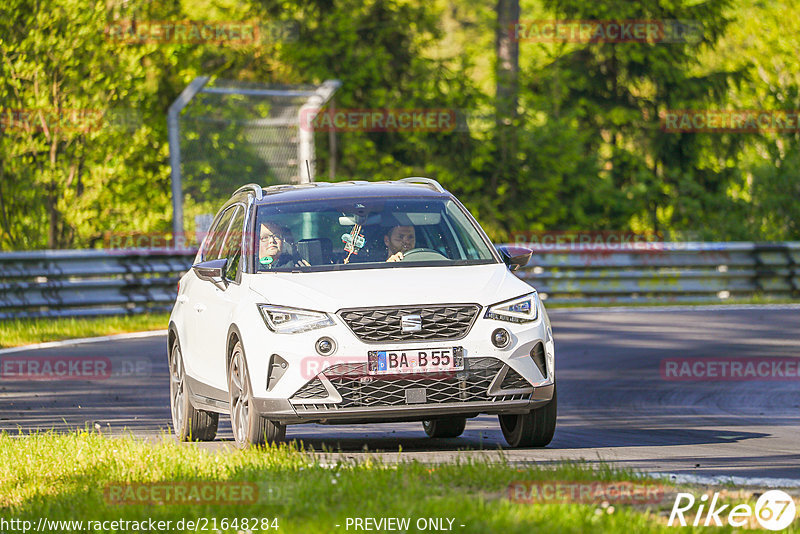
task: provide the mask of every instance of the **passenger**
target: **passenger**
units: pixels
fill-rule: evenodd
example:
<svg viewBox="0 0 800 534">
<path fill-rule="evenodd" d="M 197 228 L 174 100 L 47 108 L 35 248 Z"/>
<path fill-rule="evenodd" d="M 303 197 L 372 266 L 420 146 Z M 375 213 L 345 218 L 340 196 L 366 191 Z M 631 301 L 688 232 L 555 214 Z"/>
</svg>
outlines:
<svg viewBox="0 0 800 534">
<path fill-rule="evenodd" d="M 291 254 L 285 253 L 289 243 L 293 241 L 291 233 L 287 228 L 272 222 L 261 223 L 260 230 L 260 238 L 258 259 L 259 261 L 258 270 L 270 270 L 295 266 L 297 267 L 310 266 L 306 260 L 301 259 L 295 262 Z"/>
<path fill-rule="evenodd" d="M 384 241 L 388 251 L 388 255 L 387 262 L 397 262 L 402 260 L 405 253 L 415 248 L 416 240 L 415 230 L 414 226 L 403 226 L 399 225 L 390 228 L 385 232 Z"/>
</svg>

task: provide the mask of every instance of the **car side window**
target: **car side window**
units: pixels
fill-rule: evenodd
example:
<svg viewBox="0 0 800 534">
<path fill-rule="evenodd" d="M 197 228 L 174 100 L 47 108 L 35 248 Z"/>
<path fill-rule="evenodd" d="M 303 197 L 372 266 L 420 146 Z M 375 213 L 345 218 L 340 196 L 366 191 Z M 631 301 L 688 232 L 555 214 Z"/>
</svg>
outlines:
<svg viewBox="0 0 800 534">
<path fill-rule="evenodd" d="M 226 277 L 230 280 L 235 280 L 242 253 L 242 240 L 245 212 L 242 207 L 238 207 L 226 236 L 220 257 L 228 260 L 226 272 Z"/>
<path fill-rule="evenodd" d="M 219 259 L 225 236 L 230 222 L 238 206 L 233 206 L 225 211 L 215 224 L 212 225 L 204 241 L 202 257 L 202 261 L 207 261 Z"/>
</svg>

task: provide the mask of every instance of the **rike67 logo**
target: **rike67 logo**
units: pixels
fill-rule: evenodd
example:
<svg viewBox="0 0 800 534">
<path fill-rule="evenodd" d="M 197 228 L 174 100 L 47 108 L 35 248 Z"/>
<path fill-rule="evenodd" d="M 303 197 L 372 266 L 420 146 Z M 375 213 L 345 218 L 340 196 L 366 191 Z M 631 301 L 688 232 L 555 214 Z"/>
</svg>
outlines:
<svg viewBox="0 0 800 534">
<path fill-rule="evenodd" d="M 687 526 L 687 519 L 684 514 L 695 516 L 691 526 L 723 526 L 726 521 L 728 525 L 739 528 L 759 525 L 763 528 L 774 531 L 785 529 L 795 520 L 796 508 L 793 498 L 785 492 L 780 490 L 770 490 L 762 494 L 758 499 L 754 507 L 748 504 L 719 504 L 719 493 L 714 493 L 710 501 L 707 494 L 697 499 L 691 493 L 678 493 L 668 520 L 668 526 Z"/>
</svg>

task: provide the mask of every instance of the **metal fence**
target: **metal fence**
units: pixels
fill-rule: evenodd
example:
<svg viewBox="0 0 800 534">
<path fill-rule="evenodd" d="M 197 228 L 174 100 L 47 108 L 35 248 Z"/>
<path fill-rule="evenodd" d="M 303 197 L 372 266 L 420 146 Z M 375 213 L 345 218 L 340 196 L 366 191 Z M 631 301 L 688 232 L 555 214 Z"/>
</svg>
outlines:
<svg viewBox="0 0 800 534">
<path fill-rule="evenodd" d="M 773 298 L 800 298 L 800 242 L 771 244 L 747 243 L 648 243 L 626 248 L 615 248 L 607 246 L 560 249 L 538 246 L 529 265 L 517 272 L 520 278 L 535 286 L 548 303 L 712 302 L 757 295 Z M 0 319 L 46 316 L 78 316 L 127 314 L 170 310 L 176 295 L 176 285 L 180 275 L 190 267 L 194 254 L 193 250 L 86 250 L 0 253 Z"/>
<path fill-rule="evenodd" d="M 328 80 L 318 86 L 306 85 L 284 86 L 217 79 L 202 75 L 191 82 L 171 105 L 167 118 L 169 135 L 173 209 L 173 233 L 180 235 L 187 231 L 202 231 L 201 222 L 213 216 L 220 204 L 229 197 L 229 192 L 248 182 L 271 185 L 312 182 L 316 163 L 312 123 L 314 116 L 332 97 L 341 84 L 338 80 Z"/>
<path fill-rule="evenodd" d="M 179 278 L 191 265 L 196 252 L 188 250 L 160 251 L 122 250 L 57 250 L 49 251 L 0 253 L 0 319 L 34 317 L 80 316 L 130 314 L 169 310 L 174 302 Z"/>
<path fill-rule="evenodd" d="M 548 302 L 569 303 L 706 302 L 719 302 L 740 297 L 760 296 L 783 299 L 800 298 L 800 243 L 696 242 L 658 243 L 650 242 L 615 247 L 608 245 L 561 248 L 533 245 L 534 254 L 530 263 L 518 276 L 536 287 Z"/>
</svg>

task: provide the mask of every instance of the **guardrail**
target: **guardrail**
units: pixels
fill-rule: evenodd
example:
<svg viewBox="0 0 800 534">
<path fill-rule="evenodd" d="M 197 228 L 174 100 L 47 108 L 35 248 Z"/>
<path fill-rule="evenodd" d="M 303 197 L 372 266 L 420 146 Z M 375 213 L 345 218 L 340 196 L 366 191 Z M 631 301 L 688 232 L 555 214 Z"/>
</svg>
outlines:
<svg viewBox="0 0 800 534">
<path fill-rule="evenodd" d="M 518 271 L 518 276 L 535 287 L 548 303 L 607 303 L 724 301 L 731 298 L 756 295 L 775 298 L 800 298 L 800 242 L 770 244 L 752 243 L 634 243 L 628 247 L 601 245 L 560 248 L 521 243 L 535 249 L 529 265 Z M 189 267 L 195 255 L 195 250 L 70 250 L 0 253 L 0 319 L 32 317 L 81 316 L 127 314 L 169 310 L 175 298 L 177 280 Z"/>
<path fill-rule="evenodd" d="M 58 250 L 0 253 L 0 319 L 34 317 L 82 316 L 128 314 L 169 310 L 174 302 L 179 278 L 190 266 L 197 251 L 176 249 L 166 251 L 124 250 Z"/>
<path fill-rule="evenodd" d="M 527 243 L 516 244 L 533 248 L 534 255 L 526 268 L 520 271 L 519 277 L 535 286 L 547 302 L 570 303 L 705 302 L 718 302 L 737 297 L 760 296 L 771 298 L 800 298 L 800 242 L 772 243 L 731 242 L 725 243 L 701 242 L 678 242 L 674 243 L 640 242 L 627 245 L 579 245 L 563 248 Z"/>
</svg>

